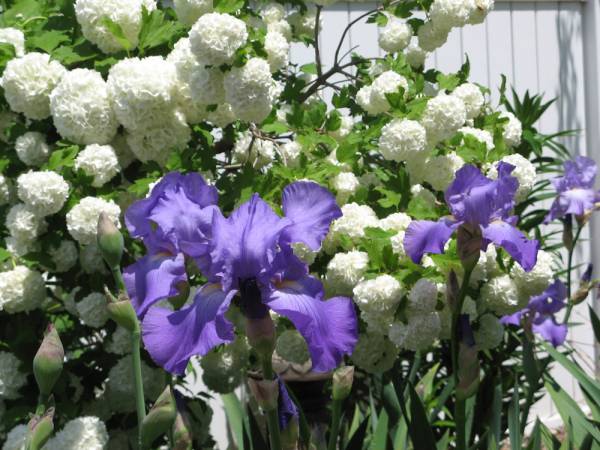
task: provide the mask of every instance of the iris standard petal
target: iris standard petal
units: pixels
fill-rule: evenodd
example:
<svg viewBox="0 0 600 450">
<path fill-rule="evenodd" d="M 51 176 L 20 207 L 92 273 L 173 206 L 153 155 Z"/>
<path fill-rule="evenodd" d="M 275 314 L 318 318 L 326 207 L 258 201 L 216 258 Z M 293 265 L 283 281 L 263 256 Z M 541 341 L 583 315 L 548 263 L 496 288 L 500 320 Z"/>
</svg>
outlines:
<svg viewBox="0 0 600 450">
<path fill-rule="evenodd" d="M 559 346 L 565 341 L 567 334 L 567 328 L 566 324 L 558 324 L 552 316 L 539 316 L 534 321 L 532 325 L 532 330 L 555 347 Z"/>
<path fill-rule="evenodd" d="M 183 254 L 172 255 L 163 253 L 148 254 L 124 269 L 123 276 L 127 291 L 138 316 L 142 317 L 152 305 L 163 299 L 177 295 L 179 292 L 176 284 L 187 281 L 187 276 L 185 270 L 185 262 Z"/>
<path fill-rule="evenodd" d="M 284 189 L 282 197 L 282 205 L 285 216 L 293 222 L 282 232 L 282 241 L 289 243 L 302 242 L 315 251 L 319 249 L 322 241 L 328 232 L 332 221 L 343 215 L 332 193 L 325 188 L 313 182 L 299 181 L 289 185 Z"/>
<path fill-rule="evenodd" d="M 555 314 L 561 310 L 565 305 L 565 300 L 567 297 L 567 289 L 564 283 L 560 280 L 556 280 L 540 295 L 531 297 L 528 306 L 529 309 L 543 315 Z"/>
<path fill-rule="evenodd" d="M 357 341 L 357 318 L 352 300 L 345 297 L 335 297 L 323 302 L 323 285 L 316 279 L 309 276 L 296 280 L 285 280 L 273 288 L 266 296 L 265 303 L 274 311 L 288 318 L 305 339 L 311 356 L 313 370 L 317 372 L 323 372 L 331 370 L 337 367 L 345 354 L 351 354 Z"/>
<path fill-rule="evenodd" d="M 227 218 L 218 213 L 213 215 L 212 236 L 210 246 L 211 265 L 209 278 L 219 280 L 226 290 L 236 286 L 239 279 L 256 278 L 260 279 L 269 274 L 277 248 L 277 244 L 282 230 L 291 222 L 287 219 L 282 219 L 273 211 L 271 207 L 255 193 L 250 200 L 239 207 Z"/>
<path fill-rule="evenodd" d="M 534 267 L 537 260 L 537 253 L 540 247 L 538 240 L 530 240 L 520 231 L 512 225 L 503 221 L 496 221 L 484 227 L 482 233 L 485 240 L 503 248 L 511 255 L 513 259 L 519 263 L 526 272 L 530 271 Z"/>
<path fill-rule="evenodd" d="M 524 309 L 519 311 L 518 311 L 510 315 L 506 315 L 500 318 L 500 322 L 504 325 L 508 325 L 521 326 L 521 321 L 523 314 L 527 313 L 529 309 Z"/>
<path fill-rule="evenodd" d="M 208 284 L 200 288 L 195 297 L 193 304 L 177 311 L 156 307 L 150 309 L 145 316 L 142 323 L 142 334 L 144 344 L 155 363 L 172 373 L 179 374 L 184 373 L 190 358 L 195 355 L 204 355 L 218 345 L 230 342 L 234 339 L 233 326 L 224 316 L 236 291 L 223 292 L 218 284 Z"/>
<path fill-rule="evenodd" d="M 439 254 L 443 253 L 445 244 L 450 238 L 455 229 L 462 223 L 460 222 L 455 222 L 449 219 L 443 218 L 436 222 L 426 220 L 412 221 L 407 228 L 403 242 L 406 252 L 414 262 L 418 264 L 425 253 L 434 253 Z"/>
<path fill-rule="evenodd" d="M 577 156 L 574 161 L 564 161 L 564 178 L 568 187 L 572 188 L 574 187 L 593 188 L 597 171 L 597 165 L 593 159 L 582 156 Z"/>
</svg>

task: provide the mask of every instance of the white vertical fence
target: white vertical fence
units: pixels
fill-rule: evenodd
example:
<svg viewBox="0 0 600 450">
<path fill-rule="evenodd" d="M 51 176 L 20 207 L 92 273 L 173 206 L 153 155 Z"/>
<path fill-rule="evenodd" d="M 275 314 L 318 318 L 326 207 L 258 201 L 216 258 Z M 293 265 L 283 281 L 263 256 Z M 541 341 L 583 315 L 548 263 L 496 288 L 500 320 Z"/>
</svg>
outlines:
<svg viewBox="0 0 600 450">
<path fill-rule="evenodd" d="M 531 93 L 544 93 L 547 100 L 558 98 L 538 123 L 540 132 L 548 133 L 570 129 L 579 130 L 576 136 L 565 139 L 565 143 L 573 154 L 588 154 L 600 162 L 600 114 L 598 80 L 600 65 L 600 8 L 596 0 L 586 2 L 570 1 L 523 1 L 501 2 L 497 2 L 495 8 L 483 24 L 452 31 L 446 44 L 428 57 L 427 66 L 447 71 L 457 71 L 468 54 L 471 65 L 471 80 L 492 88 L 492 98 L 496 103 L 502 74 L 506 75 L 509 86 L 514 86 L 520 96 L 528 89 Z M 342 32 L 348 23 L 377 5 L 371 2 L 336 3 L 323 11 L 323 26 L 320 41 L 323 65 L 330 65 Z M 593 335 L 585 306 L 578 306 L 572 319 L 581 324 L 570 330 L 568 338 L 577 349 L 579 362 L 592 373 L 597 367 Z M 377 26 L 363 20 L 351 28 L 342 46 L 342 53 L 358 45 L 355 51 L 364 56 L 380 56 Z M 291 50 L 291 62 L 302 64 L 314 61 L 313 49 L 296 43 Z M 577 384 L 564 370 L 556 369 L 555 376 L 563 387 L 579 400 L 583 400 Z M 577 258 L 582 262 L 588 262 L 593 258 L 600 271 L 600 251 L 589 244 L 596 239 L 588 239 Z M 546 420 L 556 414 L 550 399 L 542 399 L 534 412 Z M 600 219 L 591 223 L 592 236 L 600 236 Z M 213 431 L 222 426 L 213 424 Z"/>
</svg>

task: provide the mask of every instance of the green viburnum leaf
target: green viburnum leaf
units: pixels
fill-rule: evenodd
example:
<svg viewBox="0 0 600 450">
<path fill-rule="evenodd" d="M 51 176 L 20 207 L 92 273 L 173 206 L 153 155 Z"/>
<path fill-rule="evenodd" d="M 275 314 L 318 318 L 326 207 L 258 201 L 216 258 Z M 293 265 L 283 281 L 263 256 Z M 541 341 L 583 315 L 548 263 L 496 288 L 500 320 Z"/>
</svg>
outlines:
<svg viewBox="0 0 600 450">
<path fill-rule="evenodd" d="M 351 100 L 350 93 L 348 87 L 343 87 L 340 91 L 334 94 L 332 98 L 332 104 L 337 108 L 342 108 L 349 107 Z"/>
<path fill-rule="evenodd" d="M 336 110 L 332 110 L 328 115 L 325 123 L 325 127 L 326 131 L 335 131 L 339 129 L 341 125 L 341 117 L 340 113 Z"/>
<path fill-rule="evenodd" d="M 383 12 L 379 11 L 368 17 L 367 23 L 375 23 L 379 26 L 382 27 L 386 25 L 387 25 L 388 19 L 386 15 Z"/>
<path fill-rule="evenodd" d="M 271 133 L 279 134 L 287 132 L 290 130 L 288 125 L 286 123 L 277 121 L 272 123 L 266 124 L 261 127 L 264 132 Z"/>
<path fill-rule="evenodd" d="M 226 13 L 230 14 L 236 12 L 244 6 L 244 0 L 214 0 L 213 4 L 215 11 L 222 13 Z"/>
<path fill-rule="evenodd" d="M 5 261 L 11 258 L 11 253 L 7 250 L 1 247 L 0 248 L 0 263 Z"/>
<path fill-rule="evenodd" d="M 316 75 L 317 73 L 317 67 L 316 63 L 308 63 L 310 64 L 305 64 L 301 66 L 300 65 L 300 70 L 305 73 L 307 74 Z"/>
<path fill-rule="evenodd" d="M 150 13 L 143 5 L 142 10 L 142 25 L 138 37 L 138 48 L 142 54 L 146 50 L 168 43 L 176 39 L 179 35 L 183 34 L 185 29 L 182 24 L 168 19 L 163 11 L 159 10 L 155 10 Z"/>
<path fill-rule="evenodd" d="M 425 200 L 419 197 L 413 197 L 409 202 L 407 210 L 407 214 L 417 220 L 437 219 L 439 217 L 439 213 L 434 206 Z"/>
<path fill-rule="evenodd" d="M 108 17 L 103 17 L 101 22 L 118 42 L 122 46 L 124 50 L 128 51 L 132 49 L 133 47 L 132 43 L 128 40 L 119 24 L 113 21 Z"/>
<path fill-rule="evenodd" d="M 380 206 L 384 208 L 392 208 L 397 207 L 400 203 L 402 198 L 401 194 L 395 191 L 379 186 L 374 189 L 378 192 L 383 196 L 379 199 L 377 201 Z"/>
<path fill-rule="evenodd" d="M 71 146 L 60 149 L 53 151 L 50 157 L 48 163 L 44 166 L 48 170 L 55 170 L 64 167 L 73 167 L 75 159 L 79 150 L 79 147 L 75 145 Z"/>
<path fill-rule="evenodd" d="M 51 53 L 58 47 L 62 44 L 70 41 L 70 39 L 66 32 L 62 31 L 54 30 L 50 30 L 48 31 L 44 31 L 29 38 L 27 42 L 29 46 L 40 49 L 47 53 Z"/>
<path fill-rule="evenodd" d="M 437 80 L 440 90 L 447 90 L 451 91 L 455 89 L 461 82 L 461 80 L 459 76 L 455 74 L 448 74 L 448 75 L 441 73 L 437 73 Z"/>
<path fill-rule="evenodd" d="M 0 68 L 3 69 L 6 65 L 6 63 L 15 57 L 15 49 L 13 45 L 12 44 L 4 43 L 0 43 Z"/>
</svg>

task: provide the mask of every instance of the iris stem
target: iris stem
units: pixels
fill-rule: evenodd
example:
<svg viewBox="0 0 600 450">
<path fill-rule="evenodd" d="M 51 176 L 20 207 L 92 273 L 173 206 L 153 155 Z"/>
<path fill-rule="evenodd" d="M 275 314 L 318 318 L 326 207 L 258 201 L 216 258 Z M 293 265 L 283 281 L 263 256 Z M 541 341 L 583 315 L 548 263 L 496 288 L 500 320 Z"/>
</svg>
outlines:
<svg viewBox="0 0 600 450">
<path fill-rule="evenodd" d="M 140 344 L 141 340 L 141 333 L 139 329 L 132 332 L 131 340 L 132 346 L 132 353 L 133 371 L 135 387 L 136 407 L 138 422 L 138 440 L 141 449 L 142 437 L 142 423 L 146 415 L 144 394 L 141 370 Z"/>
<path fill-rule="evenodd" d="M 455 382 L 455 386 L 459 386 L 459 380 L 458 371 L 459 373 L 458 360 L 459 339 L 458 326 L 459 318 L 462 311 L 463 305 L 466 295 L 473 267 L 465 267 L 463 280 L 454 306 L 452 312 L 451 337 L 451 347 L 453 375 Z M 466 421 L 465 400 L 455 397 L 455 403 L 454 414 L 456 438 L 456 450 L 467 450 Z"/>
<path fill-rule="evenodd" d="M 573 260 L 575 248 L 583 228 L 583 226 L 578 226 L 577 230 L 573 239 L 573 241 L 568 253 L 567 280 L 567 308 L 564 319 L 563 323 L 567 325 L 574 305 L 571 298 L 572 290 L 572 280 Z"/>
<path fill-rule="evenodd" d="M 338 438 L 341 421 L 342 405 L 342 400 L 332 399 L 332 415 L 328 445 L 328 450 L 335 450 Z"/>
<path fill-rule="evenodd" d="M 267 422 L 269 434 L 270 450 L 282 450 L 280 427 L 279 429 L 279 421 L 277 407 L 273 409 L 265 411 L 267 416 Z M 274 380 L 274 373 L 271 361 L 271 357 L 262 357 L 262 364 L 263 378 L 266 380 Z"/>
</svg>

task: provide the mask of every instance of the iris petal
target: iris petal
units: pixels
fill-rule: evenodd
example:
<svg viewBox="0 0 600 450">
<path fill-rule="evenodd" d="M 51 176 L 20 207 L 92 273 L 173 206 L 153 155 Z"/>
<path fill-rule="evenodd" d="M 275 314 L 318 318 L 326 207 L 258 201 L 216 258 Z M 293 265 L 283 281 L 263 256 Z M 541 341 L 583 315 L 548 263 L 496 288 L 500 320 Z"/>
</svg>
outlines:
<svg viewBox="0 0 600 450">
<path fill-rule="evenodd" d="M 512 225 L 503 221 L 496 221 L 484 227 L 483 228 L 483 236 L 485 240 L 490 241 L 503 248 L 522 266 L 525 271 L 530 271 L 534 267 L 537 260 L 537 253 L 539 249 L 539 242 L 536 240 L 530 240 L 520 231 Z"/>
<path fill-rule="evenodd" d="M 445 244 L 450 238 L 455 229 L 460 225 L 460 222 L 454 222 L 448 219 L 442 219 L 437 222 L 424 220 L 411 222 L 406 231 L 404 239 L 404 247 L 407 253 L 413 261 L 418 264 L 425 253 L 434 253 L 439 254 L 443 253 Z"/>
<path fill-rule="evenodd" d="M 539 316 L 532 325 L 532 330 L 554 346 L 555 348 L 565 342 L 567 332 L 567 328 L 566 324 L 558 324 L 552 316 Z"/>
</svg>

